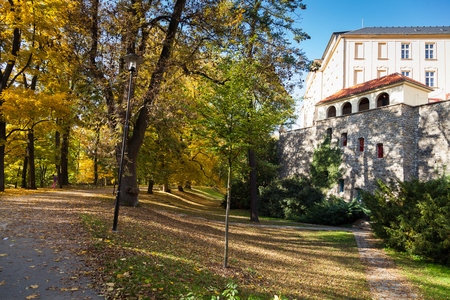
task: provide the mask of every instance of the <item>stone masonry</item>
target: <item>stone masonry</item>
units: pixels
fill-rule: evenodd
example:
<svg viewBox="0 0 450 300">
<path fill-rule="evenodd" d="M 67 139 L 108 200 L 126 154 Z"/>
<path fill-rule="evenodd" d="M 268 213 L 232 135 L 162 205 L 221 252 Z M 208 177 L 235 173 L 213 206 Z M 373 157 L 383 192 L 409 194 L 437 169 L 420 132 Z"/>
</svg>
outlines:
<svg viewBox="0 0 450 300">
<path fill-rule="evenodd" d="M 315 126 L 280 133 L 279 146 L 280 164 L 280 177 L 284 178 L 298 174 L 304 174 L 308 175 L 314 149 L 318 147 L 323 140 L 327 132 L 331 131 L 332 143 L 341 148 L 343 155 L 343 164 L 344 174 L 342 178 L 345 189 L 341 192 L 338 184 L 330 192 L 349 201 L 358 196 L 358 189 L 374 191 L 376 179 L 388 180 L 408 180 L 412 178 L 418 178 L 422 180 L 428 180 L 443 173 L 446 166 L 450 164 L 450 101 L 442 101 L 413 107 L 403 103 L 391 105 L 343 116 L 316 121 Z M 378 144 L 382 144 L 383 158 L 378 158 L 377 149 Z M 342 140 L 343 134 L 347 134 L 347 145 L 343 146 Z M 364 149 L 360 152 L 360 140 L 364 138 Z"/>
</svg>

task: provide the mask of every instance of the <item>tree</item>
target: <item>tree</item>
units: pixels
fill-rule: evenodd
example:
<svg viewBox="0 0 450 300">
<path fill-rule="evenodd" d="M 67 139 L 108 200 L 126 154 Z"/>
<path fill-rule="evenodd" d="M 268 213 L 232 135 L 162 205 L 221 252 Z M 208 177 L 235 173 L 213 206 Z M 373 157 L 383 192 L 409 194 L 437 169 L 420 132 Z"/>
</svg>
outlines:
<svg viewBox="0 0 450 300">
<path fill-rule="evenodd" d="M 206 78 L 200 93 L 200 99 L 195 109 L 200 114 L 198 122 L 200 132 L 204 134 L 203 137 L 209 141 L 209 150 L 219 153 L 225 158 L 228 164 L 227 196 L 224 267 L 227 267 L 228 253 L 228 221 L 230 208 L 231 192 L 230 186 L 233 175 L 233 165 L 241 153 L 248 150 L 250 145 L 257 145 L 261 141 L 260 137 L 273 130 L 274 126 L 287 120 L 293 112 L 293 100 L 289 97 L 277 93 L 278 89 L 270 81 L 266 81 L 264 74 L 260 72 L 260 66 L 253 61 L 249 61 L 240 57 L 236 59 L 229 57 L 223 57 L 221 63 L 216 66 L 216 70 L 220 70 L 223 83 L 219 84 Z M 252 114 L 252 123 L 248 122 L 248 114 Z M 258 131 L 248 129 L 252 128 L 258 128 Z M 249 107 L 249 103 L 255 104 Z"/>
<path fill-rule="evenodd" d="M 322 189 L 329 189 L 336 184 L 338 179 L 343 176 L 343 170 L 344 169 L 340 168 L 342 161 L 342 155 L 341 151 L 339 147 L 333 147 L 331 144 L 331 139 L 327 136 L 320 146 L 319 148 L 315 149 L 313 156 L 313 160 L 310 166 L 310 177 L 312 182 L 315 187 Z"/>
</svg>

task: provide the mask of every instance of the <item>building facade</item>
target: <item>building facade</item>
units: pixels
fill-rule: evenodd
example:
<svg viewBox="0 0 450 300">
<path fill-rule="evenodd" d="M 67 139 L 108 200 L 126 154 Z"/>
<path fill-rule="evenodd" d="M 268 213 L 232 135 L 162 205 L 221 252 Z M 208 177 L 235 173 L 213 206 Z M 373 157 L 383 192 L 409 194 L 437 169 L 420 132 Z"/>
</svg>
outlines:
<svg viewBox="0 0 450 300">
<path fill-rule="evenodd" d="M 315 104 L 320 101 L 341 90 L 355 85 L 394 73 L 398 73 L 431 87 L 433 91 L 428 94 L 431 101 L 445 100 L 450 99 L 450 25 L 440 27 L 367 27 L 352 31 L 340 32 L 333 33 L 321 59 L 315 61 L 314 67 L 308 75 L 306 82 L 306 92 L 304 96 L 304 104 L 301 111 L 303 127 L 313 126 L 317 117 Z"/>
<path fill-rule="evenodd" d="M 412 178 L 427 180 L 443 172 L 450 163 L 450 44 L 450 27 L 413 27 L 409 28 L 365 28 L 350 32 L 334 33 L 327 47 L 320 66 L 308 76 L 303 114 L 304 128 L 290 131 L 281 130 L 279 139 L 280 177 L 284 178 L 297 174 L 308 174 L 314 150 L 321 144 L 326 135 L 330 136 L 333 144 L 341 148 L 343 155 L 343 168 L 345 173 L 331 192 L 347 200 L 357 197 L 362 189 L 374 190 L 376 179 L 391 180 L 408 180 Z"/>
</svg>

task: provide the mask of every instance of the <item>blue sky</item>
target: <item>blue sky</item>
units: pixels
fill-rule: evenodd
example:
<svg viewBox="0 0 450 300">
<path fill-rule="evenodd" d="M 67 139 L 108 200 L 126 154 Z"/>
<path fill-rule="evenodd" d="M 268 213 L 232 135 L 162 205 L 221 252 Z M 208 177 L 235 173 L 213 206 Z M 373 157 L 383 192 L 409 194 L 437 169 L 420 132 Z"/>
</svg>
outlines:
<svg viewBox="0 0 450 300">
<path fill-rule="evenodd" d="M 312 39 L 301 42 L 299 48 L 304 51 L 308 59 L 320 59 L 333 32 L 361 29 L 363 23 L 365 27 L 408 26 L 450 26 L 450 0 L 429 0 L 425 1 L 413 0 L 373 0 L 369 1 L 363 0 L 302 0 L 306 6 L 306 10 L 297 11 L 301 14 L 297 20 L 297 26 L 310 35 Z M 304 88 L 295 91 L 295 97 L 298 98 L 304 95 Z M 306 80 L 306 73 L 304 77 Z"/>
</svg>

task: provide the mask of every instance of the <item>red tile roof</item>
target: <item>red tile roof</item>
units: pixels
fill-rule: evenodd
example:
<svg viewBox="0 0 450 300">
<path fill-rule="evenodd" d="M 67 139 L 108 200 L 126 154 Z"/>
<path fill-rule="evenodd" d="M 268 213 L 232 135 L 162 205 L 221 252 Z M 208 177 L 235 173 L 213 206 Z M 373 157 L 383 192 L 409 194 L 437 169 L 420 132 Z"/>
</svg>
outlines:
<svg viewBox="0 0 450 300">
<path fill-rule="evenodd" d="M 389 75 L 372 80 L 341 90 L 334 94 L 318 102 L 318 104 L 346 97 L 368 91 L 374 89 L 400 82 L 404 81 L 408 81 L 415 84 L 426 88 L 431 91 L 431 88 L 423 84 L 408 77 L 402 75 L 398 73 L 394 73 Z"/>
</svg>

